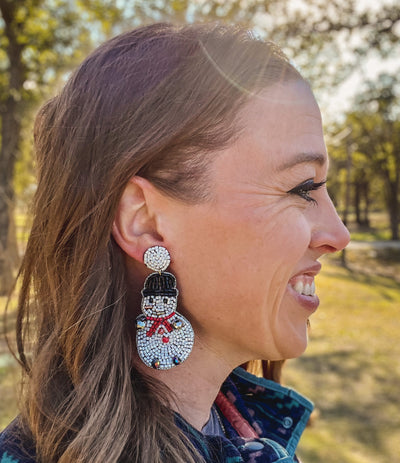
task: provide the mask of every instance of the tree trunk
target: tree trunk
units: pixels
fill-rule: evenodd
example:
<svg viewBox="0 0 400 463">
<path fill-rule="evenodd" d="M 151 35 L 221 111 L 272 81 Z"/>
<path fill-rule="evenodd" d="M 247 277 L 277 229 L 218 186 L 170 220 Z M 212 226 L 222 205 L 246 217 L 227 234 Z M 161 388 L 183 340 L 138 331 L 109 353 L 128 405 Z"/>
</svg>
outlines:
<svg viewBox="0 0 400 463">
<path fill-rule="evenodd" d="M 360 226 L 362 225 L 361 210 L 360 204 L 361 198 L 361 186 L 360 182 L 356 180 L 354 184 L 354 205 L 355 209 L 356 221 L 357 225 Z"/>
<path fill-rule="evenodd" d="M 7 237 L 8 237 L 9 220 L 8 217 L 8 207 L 6 203 L 3 199 L 3 195 L 1 195 L 0 200 L 0 296 L 8 295 L 12 287 L 13 281 L 13 266 L 11 257 L 7 251 L 8 241 Z"/>
<path fill-rule="evenodd" d="M 364 202 L 363 218 L 363 222 L 366 227 L 370 227 L 369 210 L 370 199 L 369 198 L 369 185 L 368 181 L 367 181 L 363 183 L 363 193 L 365 204 Z"/>
<path fill-rule="evenodd" d="M 5 77 L 8 81 L 8 98 L 1 104 L 0 111 L 1 133 L 0 158 L 0 295 L 8 294 L 13 284 L 14 258 L 13 245 L 16 241 L 12 227 L 10 228 L 10 217 L 14 210 L 14 195 L 13 180 L 16 158 L 21 135 L 20 113 L 22 108 L 22 98 L 21 93 L 25 76 L 25 67 L 22 60 L 23 46 L 18 39 L 18 35 L 22 26 L 16 19 L 17 10 L 22 2 L 14 1 L 0 0 L 0 9 L 4 24 L 4 30 L 7 41 L 6 50 L 9 64 Z"/>
<path fill-rule="evenodd" d="M 348 224 L 348 217 L 350 208 L 351 194 L 351 185 L 352 163 L 352 153 L 351 140 L 347 140 L 346 145 L 346 173 L 345 196 L 345 203 L 342 220 L 345 226 L 349 225 Z M 344 248 L 340 254 L 341 265 L 347 269 L 348 264 L 347 261 L 346 248 Z"/>
<path fill-rule="evenodd" d="M 21 127 L 16 115 L 15 101 L 9 96 L 9 100 L 6 104 L 1 116 L 2 125 L 1 131 L 0 166 L 0 295 L 4 295 L 8 294 L 12 286 L 14 277 L 13 273 L 15 269 L 15 245 L 16 241 L 15 230 L 10 219 L 14 211 L 14 200 L 13 177 L 16 158 L 19 142 Z"/>
<path fill-rule="evenodd" d="M 391 239 L 394 240 L 399 240 L 399 227 L 400 211 L 398 195 L 398 189 L 396 186 L 395 182 L 390 182 L 387 186 L 388 192 L 387 199 L 389 215 L 390 219 Z"/>
<path fill-rule="evenodd" d="M 18 268 L 21 262 L 20 247 L 18 241 L 16 225 L 15 214 L 15 209 L 16 208 L 12 207 L 9 218 L 9 227 L 8 246 L 9 254 L 12 264 L 13 268 Z"/>
</svg>

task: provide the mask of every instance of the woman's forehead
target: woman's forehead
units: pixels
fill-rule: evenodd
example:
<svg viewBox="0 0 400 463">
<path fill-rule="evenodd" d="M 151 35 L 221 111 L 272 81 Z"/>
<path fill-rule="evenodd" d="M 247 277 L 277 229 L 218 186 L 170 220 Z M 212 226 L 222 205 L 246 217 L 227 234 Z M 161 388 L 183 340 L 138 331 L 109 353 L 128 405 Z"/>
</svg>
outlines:
<svg viewBox="0 0 400 463">
<path fill-rule="evenodd" d="M 253 173 L 262 168 L 278 172 L 300 163 L 315 163 L 321 166 L 326 163 L 327 159 L 326 149 L 324 141 L 320 111 L 313 95 L 308 85 L 300 80 L 268 88 L 250 100 L 239 116 L 238 124 L 241 131 L 234 144 L 222 153 L 221 159 L 217 158 L 216 167 L 220 161 L 225 167 L 225 171 L 235 169 L 242 177 L 248 171 Z"/>
<path fill-rule="evenodd" d="M 270 115 L 273 121 L 277 124 L 281 123 L 284 118 L 288 118 L 294 112 L 300 112 L 307 111 L 315 115 L 320 119 L 320 113 L 318 105 L 308 83 L 300 79 L 272 85 L 253 95 L 239 113 L 238 119 L 249 126 L 250 122 L 255 123 L 260 120 L 260 115 L 265 116 Z M 279 120 L 277 115 L 282 116 Z"/>
</svg>

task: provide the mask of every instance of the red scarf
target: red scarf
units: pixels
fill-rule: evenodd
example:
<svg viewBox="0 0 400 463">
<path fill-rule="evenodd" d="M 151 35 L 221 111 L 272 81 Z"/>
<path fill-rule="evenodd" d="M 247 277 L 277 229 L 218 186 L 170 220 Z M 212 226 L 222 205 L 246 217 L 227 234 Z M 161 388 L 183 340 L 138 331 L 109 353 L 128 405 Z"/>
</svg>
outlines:
<svg viewBox="0 0 400 463">
<path fill-rule="evenodd" d="M 152 317 L 146 316 L 146 320 L 153 321 L 153 322 L 150 328 L 147 332 L 146 334 L 149 338 L 150 337 L 155 334 L 155 333 L 160 326 L 164 326 L 169 333 L 173 330 L 173 326 L 169 323 L 168 319 L 175 315 L 175 312 L 173 312 L 169 315 L 164 317 Z"/>
</svg>

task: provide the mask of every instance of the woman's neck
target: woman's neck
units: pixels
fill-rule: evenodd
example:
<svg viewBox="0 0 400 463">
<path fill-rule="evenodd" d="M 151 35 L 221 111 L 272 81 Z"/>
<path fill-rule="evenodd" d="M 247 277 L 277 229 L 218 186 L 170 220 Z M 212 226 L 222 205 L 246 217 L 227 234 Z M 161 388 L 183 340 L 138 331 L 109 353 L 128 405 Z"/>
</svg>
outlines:
<svg viewBox="0 0 400 463">
<path fill-rule="evenodd" d="M 192 352 L 187 360 L 180 365 L 169 370 L 156 370 L 150 369 L 141 363 L 139 359 L 135 360 L 136 366 L 148 375 L 164 383 L 174 394 L 174 399 L 171 403 L 172 408 L 177 412 L 196 429 L 201 430 L 209 418 L 211 407 L 222 384 L 234 367 L 230 365 L 220 356 L 215 352 L 211 350 L 197 338 Z"/>
</svg>

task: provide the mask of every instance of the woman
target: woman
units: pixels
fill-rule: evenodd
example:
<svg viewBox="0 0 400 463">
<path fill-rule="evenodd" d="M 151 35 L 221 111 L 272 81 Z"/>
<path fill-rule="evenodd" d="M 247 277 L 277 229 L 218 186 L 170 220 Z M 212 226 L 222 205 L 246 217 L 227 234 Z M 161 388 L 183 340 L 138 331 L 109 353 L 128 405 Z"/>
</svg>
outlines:
<svg viewBox="0 0 400 463">
<path fill-rule="evenodd" d="M 325 187 L 328 163 L 319 110 L 309 86 L 276 46 L 253 38 L 249 32 L 233 27 L 208 25 L 177 27 L 158 23 L 126 33 L 103 44 L 86 59 L 59 94 L 40 109 L 34 129 L 39 177 L 34 209 L 34 220 L 20 276 L 22 280 L 17 326 L 18 351 L 27 376 L 21 414 L 2 435 L 3 461 L 39 462 L 293 462 L 296 445 L 313 407 L 309 401 L 275 382 L 254 376 L 237 366 L 263 358 L 264 374 L 285 359 L 300 356 L 307 344 L 307 321 L 318 306 L 313 277 L 320 271 L 319 256 L 345 248 L 350 236 L 337 215 Z"/>
</svg>

